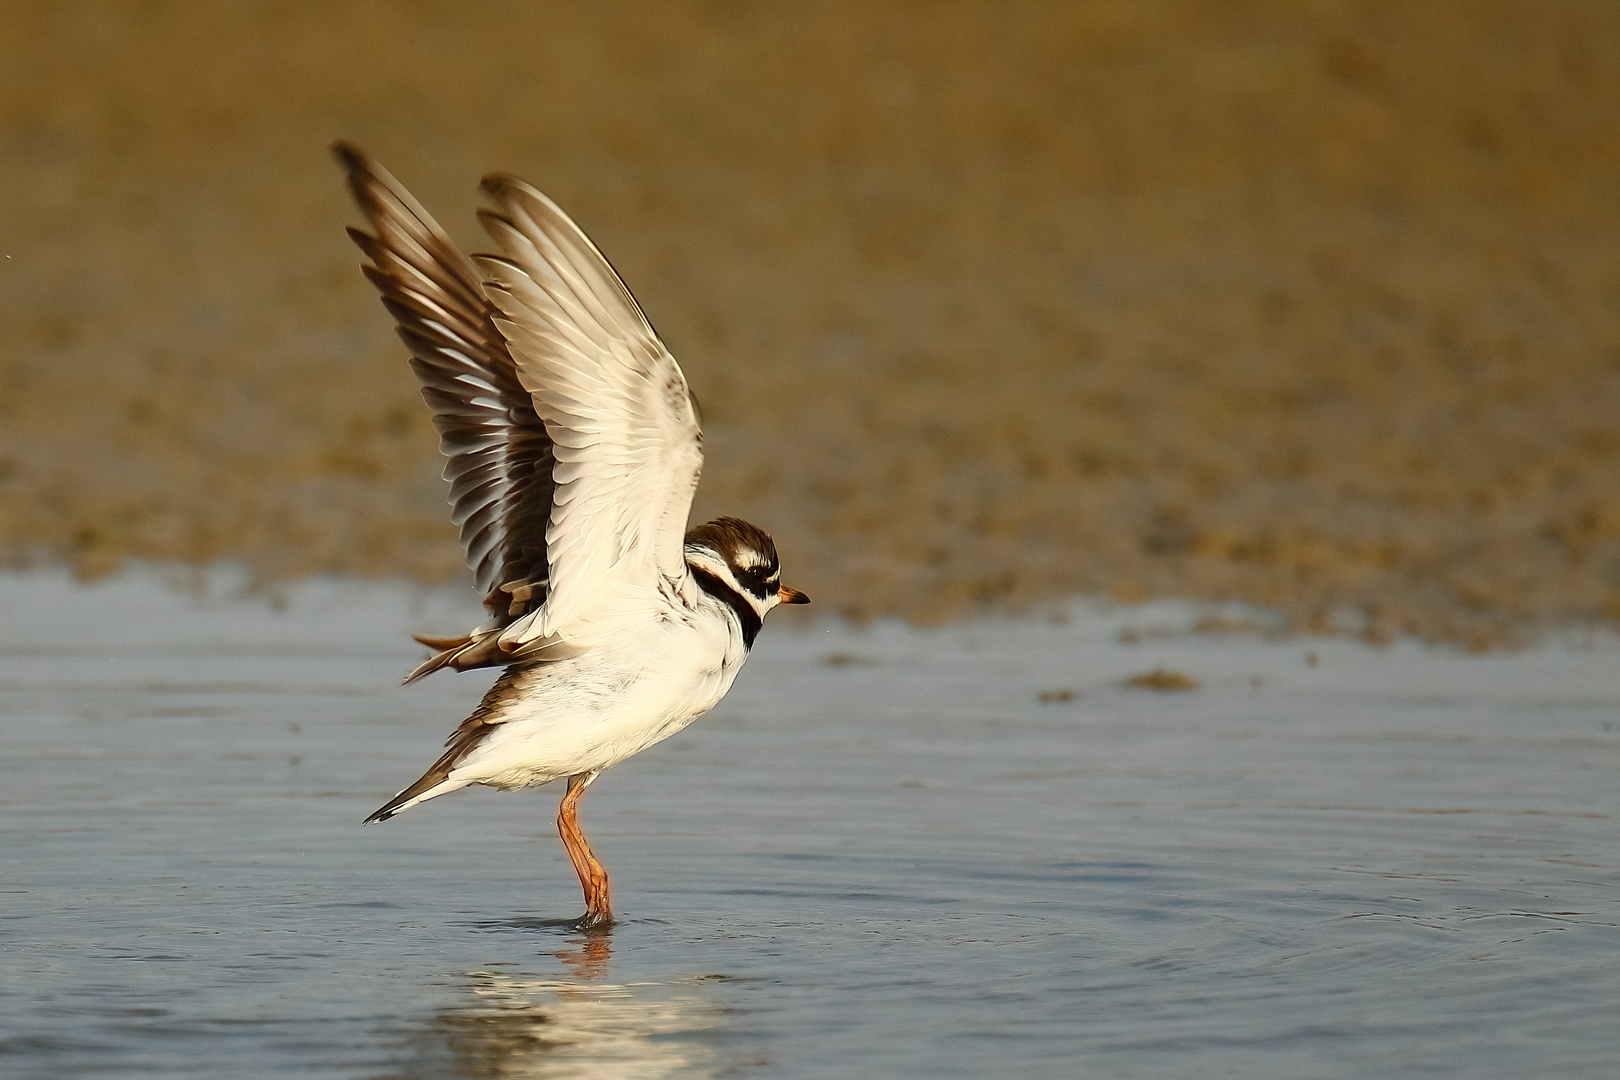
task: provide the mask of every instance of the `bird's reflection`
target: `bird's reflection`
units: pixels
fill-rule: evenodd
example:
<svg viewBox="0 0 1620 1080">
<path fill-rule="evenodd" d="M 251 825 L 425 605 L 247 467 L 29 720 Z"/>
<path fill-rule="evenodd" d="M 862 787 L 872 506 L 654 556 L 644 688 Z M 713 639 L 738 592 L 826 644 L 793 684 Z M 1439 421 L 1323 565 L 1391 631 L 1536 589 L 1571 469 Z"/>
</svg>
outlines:
<svg viewBox="0 0 1620 1080">
<path fill-rule="evenodd" d="M 573 971 L 578 979 L 585 982 L 595 982 L 605 977 L 612 953 L 610 935 L 604 932 L 586 933 L 580 942 L 575 946 L 553 954 Z"/>
<path fill-rule="evenodd" d="M 566 948 L 553 954 L 570 972 L 565 979 L 533 978 L 497 970 L 469 972 L 469 1001 L 436 1017 L 430 1038 L 448 1076 L 533 1080 L 567 1077 L 579 1080 L 657 1080 L 664 1077 L 703 1078 L 718 1076 L 724 1069 L 712 1033 L 723 1022 L 725 1010 L 706 993 L 703 979 L 663 983 L 610 983 L 611 939 L 605 932 L 572 939 Z"/>
</svg>

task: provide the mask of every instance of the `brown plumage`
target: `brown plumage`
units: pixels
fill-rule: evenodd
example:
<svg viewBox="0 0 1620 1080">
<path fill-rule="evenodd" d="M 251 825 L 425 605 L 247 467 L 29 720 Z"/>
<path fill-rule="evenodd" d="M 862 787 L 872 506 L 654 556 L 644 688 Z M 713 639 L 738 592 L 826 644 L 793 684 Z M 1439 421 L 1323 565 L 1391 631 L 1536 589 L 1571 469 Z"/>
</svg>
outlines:
<svg viewBox="0 0 1620 1080">
<path fill-rule="evenodd" d="M 500 665 L 515 659 L 497 646 L 497 631 L 542 606 L 547 594 L 546 528 L 553 497 L 554 446 L 517 374 L 516 366 L 494 321 L 499 313 L 483 292 L 480 273 L 427 212 L 387 171 L 354 146 L 339 142 L 333 151 L 347 171 L 349 188 L 373 231 L 347 230 L 370 263 L 361 266 L 395 319 L 440 437 L 453 517 L 493 626 L 469 637 L 423 642 L 439 651 L 407 677 L 410 682 L 445 666 L 457 670 Z"/>
<path fill-rule="evenodd" d="M 467 755 L 487 733 L 488 725 L 496 722 L 500 704 L 512 690 L 513 686 L 527 665 L 506 667 L 477 707 L 446 740 L 444 753 L 420 778 L 364 820 L 366 824 L 387 820 L 392 817 L 396 809 L 445 780 L 449 774 Z"/>
</svg>

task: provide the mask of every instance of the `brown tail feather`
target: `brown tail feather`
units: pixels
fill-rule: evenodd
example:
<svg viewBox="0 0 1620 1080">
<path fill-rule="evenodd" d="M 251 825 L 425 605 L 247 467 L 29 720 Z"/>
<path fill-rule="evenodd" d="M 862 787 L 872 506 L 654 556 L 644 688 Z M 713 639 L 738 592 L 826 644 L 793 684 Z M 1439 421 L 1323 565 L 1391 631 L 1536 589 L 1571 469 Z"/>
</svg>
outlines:
<svg viewBox="0 0 1620 1080">
<path fill-rule="evenodd" d="M 457 637 L 440 637 L 418 634 L 412 636 L 415 641 L 431 649 L 440 651 L 459 647 L 468 643 L 471 639 L 471 635 L 464 635 Z"/>
<path fill-rule="evenodd" d="M 438 651 L 413 670 L 404 680 L 404 684 L 409 684 L 445 667 L 460 671 L 493 666 L 502 666 L 512 662 L 514 657 L 500 648 L 497 630 L 458 638 L 437 638 L 418 635 L 415 640 Z"/>
<path fill-rule="evenodd" d="M 453 765 L 447 762 L 448 753 L 419 779 L 366 818 L 362 824 L 368 824 L 389 820 L 401 806 L 426 791 L 444 781 Z"/>
<path fill-rule="evenodd" d="M 406 803 L 445 781 L 451 772 L 477 745 L 488 733 L 492 724 L 496 723 L 497 703 L 503 698 L 511 681 L 517 677 L 517 673 L 510 668 L 500 676 L 474 712 L 465 719 L 447 741 L 445 753 L 415 782 L 395 796 L 364 820 L 364 824 L 388 820 Z"/>
</svg>

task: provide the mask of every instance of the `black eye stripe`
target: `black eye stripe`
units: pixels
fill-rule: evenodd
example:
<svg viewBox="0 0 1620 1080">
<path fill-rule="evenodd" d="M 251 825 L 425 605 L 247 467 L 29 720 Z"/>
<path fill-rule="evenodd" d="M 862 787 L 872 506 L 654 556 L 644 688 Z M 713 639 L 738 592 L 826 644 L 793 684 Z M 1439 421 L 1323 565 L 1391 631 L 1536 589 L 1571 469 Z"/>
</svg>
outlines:
<svg viewBox="0 0 1620 1080">
<path fill-rule="evenodd" d="M 744 570 L 739 575 L 739 582 L 751 593 L 763 599 L 778 591 L 779 587 L 779 573 L 774 569 L 767 573 L 757 569 Z"/>
</svg>

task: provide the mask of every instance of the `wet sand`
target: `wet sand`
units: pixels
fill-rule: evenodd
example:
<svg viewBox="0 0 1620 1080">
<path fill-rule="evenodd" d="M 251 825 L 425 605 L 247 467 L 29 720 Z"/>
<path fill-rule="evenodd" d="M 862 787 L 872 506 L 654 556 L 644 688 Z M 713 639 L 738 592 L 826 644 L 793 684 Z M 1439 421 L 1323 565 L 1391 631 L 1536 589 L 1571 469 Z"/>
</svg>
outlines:
<svg viewBox="0 0 1620 1080">
<path fill-rule="evenodd" d="M 94 578 L 131 558 L 202 564 L 231 558 L 270 583 L 321 571 L 446 582 L 460 573 L 425 410 L 341 226 L 354 220 L 324 147 L 340 135 L 372 149 L 469 243 L 477 175 L 497 167 L 529 176 L 569 208 L 616 261 L 683 363 L 706 409 L 709 462 L 699 514 L 740 513 L 775 530 L 800 584 L 838 613 L 923 620 L 1053 604 L 1073 595 L 1244 600 L 1270 606 L 1296 627 L 1339 625 L 1381 639 L 1404 633 L 1487 647 L 1573 623 L 1613 623 L 1620 610 L 1620 361 L 1620 45 L 1614 4 L 1564 1 L 1302 7 L 1294 4 L 631 4 L 599 9 L 545 4 L 9 5 L 0 30 L 0 321 L 0 549 L 10 563 L 56 562 Z"/>
<path fill-rule="evenodd" d="M 622 925 L 588 938 L 557 924 L 578 913 L 578 890 L 550 825 L 555 792 L 461 792 L 364 830 L 358 821 L 418 772 L 488 680 L 470 674 L 396 686 L 418 655 L 406 632 L 452 627 L 471 614 L 464 598 L 331 581 L 294 588 L 286 606 L 185 598 L 150 574 L 81 590 L 55 574 L 0 578 L 0 763 L 1 865 L 0 1069 L 19 1080 L 72 1075 L 206 1077 L 943 1077 L 1611 1078 L 1620 1064 L 1612 1013 L 1620 978 L 1617 644 L 1611 637 L 1475 658 L 1450 651 L 1188 632 L 1195 613 L 1178 605 L 1077 611 L 1068 623 L 974 621 L 939 630 L 768 627 L 732 695 L 695 727 L 603 776 L 585 803 L 584 821 L 614 876 Z M 1133 689 L 1132 675 L 1184 674 L 1196 690 Z"/>
</svg>

